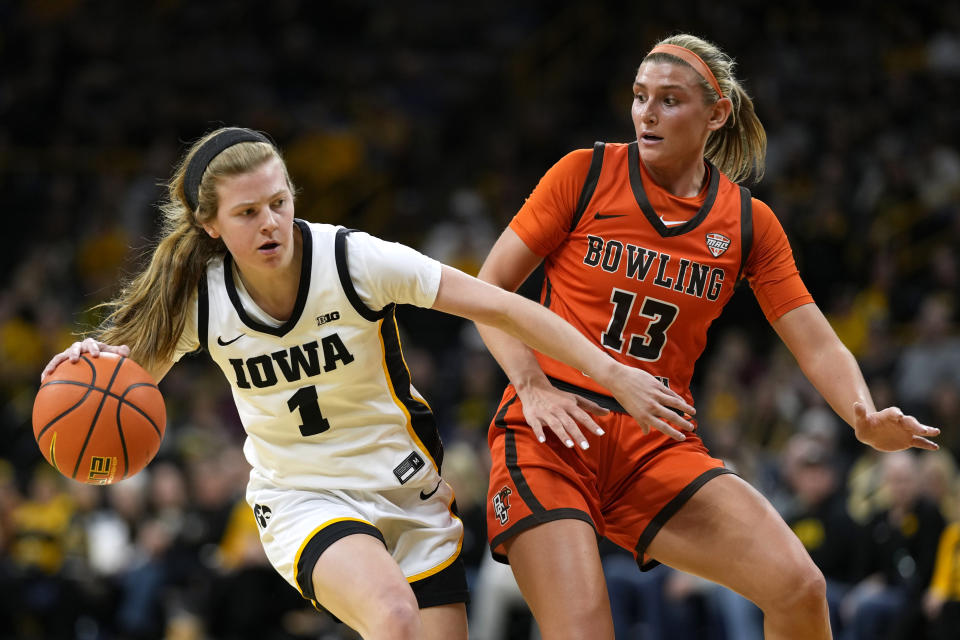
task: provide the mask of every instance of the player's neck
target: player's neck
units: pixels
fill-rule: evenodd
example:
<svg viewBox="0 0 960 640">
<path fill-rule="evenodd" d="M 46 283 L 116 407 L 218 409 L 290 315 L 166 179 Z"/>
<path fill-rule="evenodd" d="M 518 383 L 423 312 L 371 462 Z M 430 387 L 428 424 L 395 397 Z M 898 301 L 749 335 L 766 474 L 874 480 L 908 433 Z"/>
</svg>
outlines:
<svg viewBox="0 0 960 640">
<path fill-rule="evenodd" d="M 248 269 L 241 271 L 238 266 L 237 272 L 249 296 L 260 309 L 271 317 L 281 321 L 289 319 L 293 311 L 300 287 L 303 250 L 302 236 L 295 227 L 294 234 L 294 249 L 292 259 L 286 264 L 280 267 L 266 270 Z"/>
<path fill-rule="evenodd" d="M 695 197 L 700 193 L 708 177 L 706 166 L 701 157 L 693 161 L 686 161 L 675 163 L 653 164 L 645 163 L 641 157 L 641 162 L 648 175 L 658 186 L 675 196 L 685 198 Z"/>
</svg>

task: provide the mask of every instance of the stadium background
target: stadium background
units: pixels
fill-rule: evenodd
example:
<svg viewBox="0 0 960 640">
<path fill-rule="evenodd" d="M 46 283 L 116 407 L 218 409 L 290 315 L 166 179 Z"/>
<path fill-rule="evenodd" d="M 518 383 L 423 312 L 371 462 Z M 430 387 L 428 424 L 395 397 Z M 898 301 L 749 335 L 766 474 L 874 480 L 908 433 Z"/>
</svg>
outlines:
<svg viewBox="0 0 960 640">
<path fill-rule="evenodd" d="M 945 2 L 793 2 L 777 9 L 766 2 L 564 3 L 491 0 L 482 3 L 277 1 L 269 3 L 0 0 L 0 186 L 6 239 L 0 269 L 0 638 L 339 638 L 346 633 L 303 607 L 301 600 L 262 564 L 249 511 L 241 503 L 247 468 L 238 449 L 243 437 L 225 382 L 205 356 L 181 364 L 162 382 L 170 418 L 161 454 L 143 475 L 112 488 L 93 488 L 60 480 L 43 462 L 28 427 L 32 400 L 43 364 L 96 319 L 89 309 L 116 291 L 117 274 L 136 267 L 157 227 L 154 205 L 183 144 L 222 124 L 267 131 L 283 149 L 299 191 L 298 217 L 358 228 L 412 246 L 474 274 L 491 243 L 547 168 L 565 153 L 598 140 L 630 140 L 630 84 L 642 55 L 659 37 L 685 30 L 715 41 L 732 56 L 770 136 L 766 177 L 752 191 L 771 205 L 788 231 L 805 282 L 865 371 L 879 405 L 895 404 L 942 429 L 942 453 L 916 459 L 915 475 L 948 522 L 960 518 L 955 467 L 960 451 L 960 339 L 957 335 L 960 229 L 960 4 Z M 694 392 L 705 440 L 722 457 L 786 511 L 796 501 L 784 470 L 798 432 L 836 463 L 851 514 L 862 523 L 885 506 L 880 457 L 865 450 L 822 404 L 764 320 L 748 289 L 743 288 L 711 331 L 711 342 L 699 365 Z M 447 450 L 446 470 L 468 525 L 464 555 L 475 576 L 483 565 L 482 514 L 485 485 L 485 430 L 505 380 L 469 325 L 433 312 L 404 308 L 401 318 L 413 381 L 436 409 Z M 699 627 L 673 632 L 676 637 L 725 637 L 707 585 L 658 590 L 664 608 L 692 611 Z M 523 637 L 530 623 L 513 603 L 504 637 Z M 638 612 L 633 637 L 650 637 L 649 621 Z"/>
</svg>

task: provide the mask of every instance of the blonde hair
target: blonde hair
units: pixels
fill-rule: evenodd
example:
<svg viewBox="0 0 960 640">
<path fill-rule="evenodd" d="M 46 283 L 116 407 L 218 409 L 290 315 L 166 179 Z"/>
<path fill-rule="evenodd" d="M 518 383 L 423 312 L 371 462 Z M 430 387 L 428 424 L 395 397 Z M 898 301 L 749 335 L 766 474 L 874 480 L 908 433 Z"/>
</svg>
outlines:
<svg viewBox="0 0 960 640">
<path fill-rule="evenodd" d="M 714 75 L 724 96 L 732 101 L 732 112 L 724 126 L 709 135 L 703 155 L 735 182 L 741 182 L 755 174 L 755 182 L 761 179 L 765 170 L 766 133 L 754 110 L 753 102 L 734 75 L 735 61 L 712 43 L 690 34 L 679 34 L 662 39 L 656 46 L 667 44 L 683 47 L 699 56 Z M 643 61 L 662 62 L 691 66 L 677 57 L 665 52 L 657 52 L 648 55 Z M 698 74 L 706 103 L 710 105 L 721 98 L 707 80 Z"/>
<path fill-rule="evenodd" d="M 97 339 L 112 345 L 127 344 L 131 349 L 131 357 L 149 370 L 172 360 L 177 343 L 183 331 L 189 310 L 189 304 L 209 260 L 228 251 L 221 240 L 211 238 L 201 225 L 216 219 L 218 207 L 216 184 L 219 179 L 253 171 L 272 158 L 282 159 L 276 148 L 268 142 L 241 142 L 227 148 L 214 157 L 203 171 L 196 197 L 197 208 L 193 211 L 185 192 L 185 177 L 191 161 L 202 145 L 226 130 L 219 129 L 208 134 L 193 144 L 176 167 L 167 185 L 167 197 L 160 207 L 163 228 L 146 269 L 126 282 L 116 298 L 99 306 L 108 308 L 108 314 L 97 333 Z M 294 191 L 289 175 L 285 176 L 292 195 Z"/>
</svg>

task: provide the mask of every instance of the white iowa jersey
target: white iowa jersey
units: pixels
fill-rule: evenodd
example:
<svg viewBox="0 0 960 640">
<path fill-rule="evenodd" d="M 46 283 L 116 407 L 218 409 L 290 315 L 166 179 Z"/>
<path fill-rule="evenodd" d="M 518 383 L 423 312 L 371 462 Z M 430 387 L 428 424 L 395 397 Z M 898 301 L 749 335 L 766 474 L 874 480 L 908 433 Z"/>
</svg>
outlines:
<svg viewBox="0 0 960 640">
<path fill-rule="evenodd" d="M 227 377 L 247 436 L 243 451 L 258 475 L 274 485 L 311 489 L 349 489 L 384 490 L 407 484 L 436 484 L 443 451 L 431 410 L 412 385 L 402 354 L 394 314 L 395 302 L 431 307 L 439 286 L 441 264 L 409 248 L 338 227 L 295 220 L 303 239 L 303 258 L 299 292 L 292 315 L 286 322 L 270 321 L 246 293 L 234 272 L 230 255 L 212 260 L 198 291 L 196 326 L 188 326 L 177 351 L 205 348 Z M 348 250 L 354 254 L 349 260 L 356 273 L 348 272 Z"/>
</svg>

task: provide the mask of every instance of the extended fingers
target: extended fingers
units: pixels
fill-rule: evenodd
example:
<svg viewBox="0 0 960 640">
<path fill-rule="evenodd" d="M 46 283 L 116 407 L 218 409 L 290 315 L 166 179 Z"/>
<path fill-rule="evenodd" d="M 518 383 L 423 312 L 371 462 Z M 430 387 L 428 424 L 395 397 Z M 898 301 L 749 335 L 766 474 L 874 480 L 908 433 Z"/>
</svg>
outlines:
<svg viewBox="0 0 960 640">
<path fill-rule="evenodd" d="M 911 447 L 929 450 L 939 450 L 939 445 L 925 438 L 918 436 L 913 436 L 911 442 Z"/>
<path fill-rule="evenodd" d="M 934 437 L 940 435 L 940 429 L 922 424 L 912 416 L 902 416 L 900 420 L 902 424 L 906 426 L 915 436 L 921 436 Z"/>
</svg>

